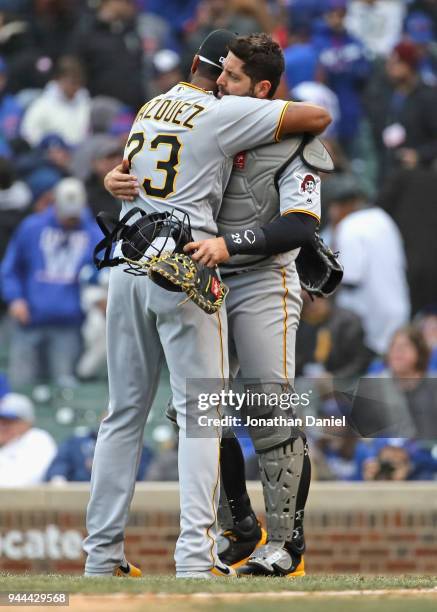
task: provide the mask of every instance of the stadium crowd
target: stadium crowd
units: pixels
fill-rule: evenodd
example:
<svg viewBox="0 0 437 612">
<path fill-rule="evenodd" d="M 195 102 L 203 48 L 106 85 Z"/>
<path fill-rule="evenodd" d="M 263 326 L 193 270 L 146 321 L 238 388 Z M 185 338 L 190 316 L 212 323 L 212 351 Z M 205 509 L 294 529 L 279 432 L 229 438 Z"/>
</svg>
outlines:
<svg viewBox="0 0 437 612">
<path fill-rule="evenodd" d="M 437 207 L 432 205 L 437 183 L 437 0 L 93 0 L 0 0 L 0 358 L 5 371 L 0 376 L 0 487 L 41 482 L 87 481 L 90 474 L 96 431 L 77 432 L 57 446 L 50 432 L 38 428 L 38 407 L 21 391 L 45 383 L 73 389 L 83 381 L 105 378 L 105 317 L 107 274 L 97 274 L 92 264 L 92 251 L 100 235 L 94 217 L 100 210 L 117 214 L 120 206 L 104 189 L 103 176 L 122 159 L 124 144 L 137 109 L 147 100 L 187 77 L 192 57 L 204 36 L 221 26 L 242 34 L 266 30 L 282 45 L 287 66 L 279 97 L 297 100 L 309 100 L 329 108 L 334 120 L 323 136 L 339 172 L 322 178 L 323 237 L 339 255 L 345 269 L 344 283 L 333 300 L 305 299 L 297 341 L 297 378 L 314 382 L 320 415 L 341 412 L 345 396 L 333 389 L 366 375 L 379 384 L 395 414 L 390 423 L 403 426 L 367 429 L 369 436 L 310 433 L 315 478 L 347 480 L 437 480 L 437 385 Z M 177 477 L 175 434 L 162 423 L 156 430 L 154 450 L 145 445 L 137 479 L 171 480 Z M 249 477 L 258 478 L 256 461 L 248 439 L 242 438 Z"/>
</svg>

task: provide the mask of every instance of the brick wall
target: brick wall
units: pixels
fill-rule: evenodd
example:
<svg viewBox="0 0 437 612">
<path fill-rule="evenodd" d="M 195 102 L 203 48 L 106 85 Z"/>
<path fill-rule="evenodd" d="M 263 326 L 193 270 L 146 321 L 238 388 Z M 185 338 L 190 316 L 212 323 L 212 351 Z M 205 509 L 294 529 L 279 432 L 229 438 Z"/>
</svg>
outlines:
<svg viewBox="0 0 437 612">
<path fill-rule="evenodd" d="M 306 561 L 308 572 L 377 573 L 404 573 L 437 574 L 437 486 L 429 483 L 372 484 L 314 483 L 311 489 L 306 519 L 307 550 Z M 88 489 L 87 485 L 72 485 L 64 489 L 53 487 L 38 487 L 30 490 L 2 491 L 0 497 L 0 571 L 29 572 L 82 573 L 83 557 L 81 550 L 81 539 L 85 534 L 84 526 Z M 126 537 L 126 550 L 128 558 L 139 564 L 146 573 L 173 573 L 173 551 L 178 532 L 178 489 L 174 484 L 144 483 L 137 487 Z M 259 485 L 253 484 L 250 488 L 251 496 L 258 511 L 262 510 L 262 497 Z"/>
</svg>

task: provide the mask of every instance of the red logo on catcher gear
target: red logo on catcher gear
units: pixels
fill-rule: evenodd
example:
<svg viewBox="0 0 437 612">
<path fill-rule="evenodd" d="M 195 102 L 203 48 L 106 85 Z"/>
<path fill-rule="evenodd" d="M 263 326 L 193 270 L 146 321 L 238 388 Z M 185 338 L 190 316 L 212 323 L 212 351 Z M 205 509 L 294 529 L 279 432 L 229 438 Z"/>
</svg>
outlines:
<svg viewBox="0 0 437 612">
<path fill-rule="evenodd" d="M 314 176 L 310 174 L 307 174 L 303 179 L 302 183 L 301 184 L 301 190 L 302 192 L 306 192 L 310 194 L 315 190 L 316 186 L 316 180 Z"/>
<path fill-rule="evenodd" d="M 213 277 L 212 279 L 211 286 L 211 292 L 216 299 L 220 298 L 222 294 L 220 283 L 217 278 Z"/>
<path fill-rule="evenodd" d="M 234 158 L 234 160 L 233 165 L 234 169 L 244 169 L 245 165 L 246 152 L 239 152 Z"/>
</svg>

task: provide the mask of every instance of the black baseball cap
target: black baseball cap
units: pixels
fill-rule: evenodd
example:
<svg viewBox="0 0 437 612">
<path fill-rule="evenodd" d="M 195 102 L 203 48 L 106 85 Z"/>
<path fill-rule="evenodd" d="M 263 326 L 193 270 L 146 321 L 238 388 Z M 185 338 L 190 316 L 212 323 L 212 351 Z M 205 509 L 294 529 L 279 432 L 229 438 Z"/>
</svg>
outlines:
<svg viewBox="0 0 437 612">
<path fill-rule="evenodd" d="M 236 39 L 236 34 L 228 30 L 222 29 L 217 29 L 212 32 L 205 38 L 200 47 L 197 54 L 201 61 L 216 67 L 220 70 L 222 70 L 224 61 L 228 52 L 228 44 Z"/>
</svg>

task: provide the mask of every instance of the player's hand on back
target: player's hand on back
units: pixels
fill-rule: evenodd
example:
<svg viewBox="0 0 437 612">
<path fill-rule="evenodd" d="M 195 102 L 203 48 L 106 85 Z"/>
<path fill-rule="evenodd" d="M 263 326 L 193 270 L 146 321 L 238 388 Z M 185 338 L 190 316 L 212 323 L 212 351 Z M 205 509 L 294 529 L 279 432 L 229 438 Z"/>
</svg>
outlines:
<svg viewBox="0 0 437 612">
<path fill-rule="evenodd" d="M 139 192 L 139 185 L 136 177 L 129 174 L 129 164 L 128 160 L 123 160 L 123 162 L 115 167 L 105 176 L 104 183 L 106 190 L 110 192 L 113 197 L 124 200 L 133 201 L 137 196 Z"/>
<path fill-rule="evenodd" d="M 212 267 L 228 260 L 230 257 L 225 241 L 222 237 L 220 237 L 187 243 L 184 248 L 184 252 L 189 254 L 194 261 L 202 263 L 208 267 Z"/>
</svg>

